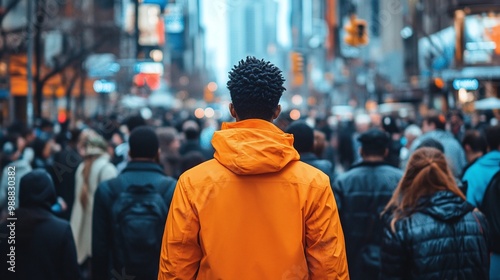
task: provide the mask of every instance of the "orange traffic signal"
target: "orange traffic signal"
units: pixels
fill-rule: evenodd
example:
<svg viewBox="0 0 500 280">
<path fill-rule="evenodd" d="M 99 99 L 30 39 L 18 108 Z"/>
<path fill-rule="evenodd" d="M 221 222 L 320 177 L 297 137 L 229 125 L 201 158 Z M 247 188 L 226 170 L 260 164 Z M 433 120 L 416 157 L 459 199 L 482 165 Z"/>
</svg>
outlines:
<svg viewBox="0 0 500 280">
<path fill-rule="evenodd" d="M 369 40 L 367 32 L 367 23 L 365 20 L 357 19 L 355 15 L 351 15 L 350 22 L 344 28 L 346 35 L 344 39 L 345 43 L 351 46 L 359 46 L 368 44 Z"/>
<path fill-rule="evenodd" d="M 291 62 L 292 86 L 301 86 L 304 82 L 304 75 L 303 71 L 304 65 L 304 59 L 302 54 L 298 52 L 291 52 L 290 56 Z"/>
</svg>

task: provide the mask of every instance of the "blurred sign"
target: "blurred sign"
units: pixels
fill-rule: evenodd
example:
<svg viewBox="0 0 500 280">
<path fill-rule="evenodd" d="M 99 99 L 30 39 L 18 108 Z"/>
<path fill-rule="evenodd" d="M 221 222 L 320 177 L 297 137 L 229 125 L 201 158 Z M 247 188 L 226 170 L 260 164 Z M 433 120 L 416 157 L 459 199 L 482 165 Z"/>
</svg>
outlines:
<svg viewBox="0 0 500 280">
<path fill-rule="evenodd" d="M 155 4 L 141 4 L 139 7 L 139 29 L 140 33 L 139 40 L 139 44 L 143 46 L 156 46 L 163 45 L 165 41 L 165 29 L 164 24 L 160 18 L 161 11 L 159 6 Z"/>
<path fill-rule="evenodd" d="M 88 77 L 92 78 L 96 78 L 109 77 L 114 76 L 120 69 L 120 65 L 116 62 L 116 58 L 114 54 L 110 53 L 104 53 L 102 54 L 93 54 L 88 56 L 84 63 L 84 67 L 87 71 Z"/>
<path fill-rule="evenodd" d="M 100 80 L 98 80 L 94 81 L 93 88 L 97 93 L 110 93 L 115 91 L 116 89 L 116 84 L 114 81 L 110 81 L 102 79 Z"/>
<path fill-rule="evenodd" d="M 500 14 L 496 14 L 492 13 L 487 15 L 477 14 L 467 16 L 465 22 L 465 39 L 464 62 L 469 65 L 478 64 L 489 64 L 498 65 L 500 62 Z"/>
<path fill-rule="evenodd" d="M 182 33 L 184 30 L 184 22 L 182 6 L 178 4 L 169 4 L 166 9 L 164 20 L 165 22 L 165 28 L 168 33 Z"/>
<path fill-rule="evenodd" d="M 477 90 L 479 87 L 479 81 L 476 79 L 457 79 L 453 81 L 453 88 L 456 90 L 458 90 L 462 88 L 466 90 Z"/>
<path fill-rule="evenodd" d="M 154 4 L 160 6 L 160 7 L 162 10 L 165 9 L 165 8 L 167 4 L 167 0 L 143 0 L 142 4 Z"/>
<path fill-rule="evenodd" d="M 135 69 L 134 69 L 136 73 L 156 74 L 162 75 L 164 70 L 163 64 L 158 62 L 140 62 L 135 65 Z"/>
</svg>

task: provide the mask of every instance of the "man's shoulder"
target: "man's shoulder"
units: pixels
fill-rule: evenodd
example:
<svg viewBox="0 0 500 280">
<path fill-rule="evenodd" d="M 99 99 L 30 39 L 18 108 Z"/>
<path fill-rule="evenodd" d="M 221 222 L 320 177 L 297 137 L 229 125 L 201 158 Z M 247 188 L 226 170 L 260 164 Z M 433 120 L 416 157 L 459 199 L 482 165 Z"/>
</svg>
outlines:
<svg viewBox="0 0 500 280">
<path fill-rule="evenodd" d="M 362 164 L 354 167 L 342 174 L 338 176 L 338 180 L 348 180 L 352 178 L 362 177 L 363 179 L 367 174 L 371 174 L 376 176 L 385 177 L 396 177 L 401 178 L 403 175 L 403 171 L 400 169 L 384 163 L 379 165 L 368 168 L 367 166 Z"/>
</svg>

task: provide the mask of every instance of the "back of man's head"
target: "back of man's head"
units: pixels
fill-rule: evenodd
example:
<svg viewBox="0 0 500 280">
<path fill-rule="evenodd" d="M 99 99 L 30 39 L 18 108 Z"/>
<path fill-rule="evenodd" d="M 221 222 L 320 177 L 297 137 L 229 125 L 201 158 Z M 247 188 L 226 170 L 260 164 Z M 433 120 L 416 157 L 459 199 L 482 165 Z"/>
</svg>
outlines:
<svg viewBox="0 0 500 280">
<path fill-rule="evenodd" d="M 467 147 L 469 147 L 470 151 L 475 152 L 479 152 L 486 153 L 487 149 L 487 143 L 485 138 L 484 135 L 482 135 L 480 131 L 474 130 L 470 130 L 466 131 L 464 136 L 462 140 L 462 146 L 467 150 L 466 146 Z"/>
<path fill-rule="evenodd" d="M 157 136 L 154 130 L 147 126 L 139 126 L 133 130 L 129 138 L 129 150 L 130 156 L 132 160 L 140 158 L 143 159 L 154 159 L 157 157 L 159 149 L 159 141 Z"/>
<path fill-rule="evenodd" d="M 142 117 L 141 115 L 134 115 L 129 117 L 125 120 L 125 124 L 129 133 L 130 133 L 137 127 L 146 125 L 146 121 Z"/>
<path fill-rule="evenodd" d="M 500 125 L 497 125 L 493 126 L 487 127 L 485 132 L 489 150 L 491 151 L 496 150 L 500 150 Z"/>
<path fill-rule="evenodd" d="M 294 138 L 294 142 L 293 145 L 296 150 L 300 153 L 311 152 L 313 151 L 314 143 L 314 131 L 306 122 L 302 121 L 295 121 L 290 124 L 287 128 L 285 132 L 288 133 L 293 134 Z"/>
<path fill-rule="evenodd" d="M 432 113 L 432 114 L 427 115 L 424 119 L 424 122 L 426 122 L 428 126 L 431 125 L 433 125 L 436 130 L 445 130 L 446 128 L 446 120 L 445 115 Z"/>
<path fill-rule="evenodd" d="M 362 156 L 364 157 L 371 156 L 384 157 L 386 153 L 389 146 L 390 140 L 388 133 L 377 128 L 372 128 L 367 131 L 361 134 L 358 139 L 361 143 Z"/>
<path fill-rule="evenodd" d="M 266 120 L 271 120 L 278 106 L 279 101 L 285 89 L 283 86 L 284 80 L 281 70 L 269 62 L 252 57 L 247 57 L 246 60 L 242 60 L 236 65 L 232 69 L 229 73 L 229 80 L 227 84 L 231 97 L 234 109 L 241 120 L 256 118 Z"/>
<path fill-rule="evenodd" d="M 426 139 L 419 144 L 416 149 L 417 150 L 421 148 L 434 148 L 438 150 L 443 153 L 445 152 L 445 149 L 443 145 L 438 141 L 432 138 L 427 138 L 429 139 Z"/>
</svg>

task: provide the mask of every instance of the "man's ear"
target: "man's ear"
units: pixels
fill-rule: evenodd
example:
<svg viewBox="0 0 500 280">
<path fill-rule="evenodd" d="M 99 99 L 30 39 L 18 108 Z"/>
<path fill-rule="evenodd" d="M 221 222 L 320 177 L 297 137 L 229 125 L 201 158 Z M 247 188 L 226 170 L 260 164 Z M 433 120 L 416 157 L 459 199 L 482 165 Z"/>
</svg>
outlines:
<svg viewBox="0 0 500 280">
<path fill-rule="evenodd" d="M 159 147 L 157 154 L 155 158 L 155 160 L 157 163 L 161 163 L 160 162 L 161 149 Z"/>
<path fill-rule="evenodd" d="M 389 149 L 387 147 L 384 152 L 384 158 L 386 158 L 387 157 L 389 153 Z"/>
<path fill-rule="evenodd" d="M 229 105 L 229 109 L 230 113 L 233 118 L 238 119 L 238 117 L 233 104 L 231 102 Z"/>
<path fill-rule="evenodd" d="M 464 144 L 464 148 L 465 152 L 470 152 L 472 150 L 470 146 L 471 145 L 466 144 L 465 146 Z"/>
<path fill-rule="evenodd" d="M 273 120 L 278 118 L 281 112 L 281 106 L 282 105 L 278 104 L 277 108 L 276 108 L 274 113 L 273 116 Z"/>
</svg>

